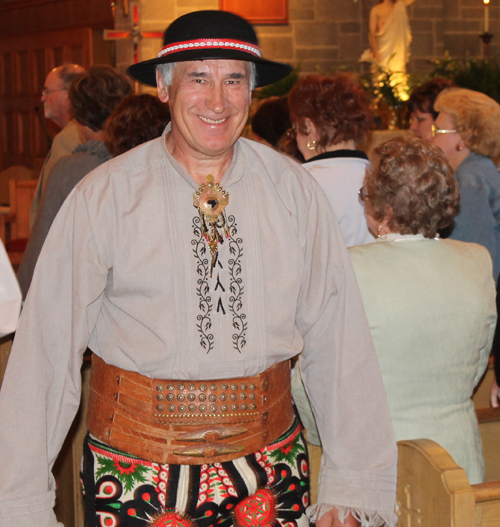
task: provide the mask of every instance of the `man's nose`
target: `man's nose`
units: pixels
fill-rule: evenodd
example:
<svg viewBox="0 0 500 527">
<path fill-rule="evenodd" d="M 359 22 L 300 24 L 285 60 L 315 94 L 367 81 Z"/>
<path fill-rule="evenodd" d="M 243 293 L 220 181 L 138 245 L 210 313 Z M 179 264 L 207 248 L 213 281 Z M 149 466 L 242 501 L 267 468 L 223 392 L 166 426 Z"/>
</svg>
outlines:
<svg viewBox="0 0 500 527">
<path fill-rule="evenodd" d="M 221 112 L 225 109 L 226 103 L 226 99 L 223 88 L 222 86 L 214 84 L 207 95 L 206 102 L 206 106 L 211 110 L 217 113 Z"/>
</svg>

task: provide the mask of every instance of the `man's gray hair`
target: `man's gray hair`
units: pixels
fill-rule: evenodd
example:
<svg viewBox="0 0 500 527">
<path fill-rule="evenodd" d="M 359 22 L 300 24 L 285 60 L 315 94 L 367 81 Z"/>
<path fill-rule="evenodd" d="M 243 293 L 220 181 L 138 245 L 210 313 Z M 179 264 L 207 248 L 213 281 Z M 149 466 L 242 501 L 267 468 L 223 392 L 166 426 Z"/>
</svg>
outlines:
<svg viewBox="0 0 500 527">
<path fill-rule="evenodd" d="M 165 85 L 169 87 L 172 83 L 174 73 L 177 63 L 173 63 L 169 63 L 159 64 L 155 67 L 159 72 Z M 257 81 L 257 75 L 256 66 L 254 62 L 248 62 L 250 67 L 250 74 L 249 85 L 251 91 L 255 88 Z"/>
</svg>

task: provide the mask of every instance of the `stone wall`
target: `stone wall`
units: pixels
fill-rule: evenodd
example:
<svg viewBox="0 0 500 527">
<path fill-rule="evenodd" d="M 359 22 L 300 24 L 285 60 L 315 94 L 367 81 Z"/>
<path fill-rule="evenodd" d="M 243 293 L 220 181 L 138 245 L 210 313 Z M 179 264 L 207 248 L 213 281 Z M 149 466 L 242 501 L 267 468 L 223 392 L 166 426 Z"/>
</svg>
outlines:
<svg viewBox="0 0 500 527">
<path fill-rule="evenodd" d="M 365 0 L 289 0 L 289 23 L 285 25 L 260 25 L 256 26 L 264 53 L 269 58 L 294 64 L 301 63 L 301 71 L 305 73 L 320 71 L 325 73 L 333 68 L 348 67 L 366 71 L 367 67 L 358 63 L 359 57 L 368 46 L 368 20 L 370 8 L 377 1 Z M 442 57 L 446 50 L 453 57 L 463 57 L 467 55 L 474 58 L 482 57 L 482 44 L 478 35 L 484 31 L 484 8 L 482 0 L 417 0 L 408 10 L 413 37 L 410 63 L 407 71 L 428 72 L 432 67 L 428 62 Z M 219 0 L 141 0 L 141 30 L 162 30 L 175 18 L 185 13 L 201 9 L 218 9 Z M 495 35 L 491 47 L 491 56 L 500 53 L 500 7 L 492 0 L 490 8 L 490 32 Z M 141 60 L 155 57 L 161 45 L 160 39 L 144 39 L 141 44 Z M 117 44 L 117 65 L 122 69 L 131 62 L 132 54 L 130 42 Z M 122 9 L 119 5 L 116 12 L 116 28 L 130 27 L 130 20 L 124 17 Z"/>
<path fill-rule="evenodd" d="M 462 57 L 479 58 L 483 57 L 483 45 L 479 35 L 484 32 L 484 5 L 482 0 L 417 0 L 408 10 L 412 29 L 413 39 L 411 50 L 412 55 L 408 71 L 428 71 L 430 67 L 427 61 L 442 58 L 446 51 L 453 59 Z M 489 32 L 494 35 L 490 49 L 490 56 L 494 57 L 500 53 L 500 8 L 495 0 L 491 0 L 489 10 Z"/>
</svg>

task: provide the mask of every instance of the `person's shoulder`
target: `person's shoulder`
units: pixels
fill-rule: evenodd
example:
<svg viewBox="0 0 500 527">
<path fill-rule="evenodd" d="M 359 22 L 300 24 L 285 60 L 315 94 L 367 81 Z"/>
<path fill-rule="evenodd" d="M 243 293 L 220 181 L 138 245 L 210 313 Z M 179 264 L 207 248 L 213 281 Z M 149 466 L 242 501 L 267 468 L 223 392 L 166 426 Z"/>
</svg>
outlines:
<svg viewBox="0 0 500 527">
<path fill-rule="evenodd" d="M 437 246 L 440 250 L 435 253 L 436 258 L 440 258 L 442 263 L 445 267 L 456 266 L 460 266 L 465 269 L 469 269 L 477 277 L 493 275 L 492 260 L 489 251 L 483 246 L 479 244 L 470 242 L 466 242 L 447 238 L 438 242 Z"/>
<path fill-rule="evenodd" d="M 333 172 L 337 172 L 343 176 L 348 177 L 352 174 L 352 170 L 361 170 L 364 172 L 370 164 L 369 160 L 362 157 L 356 157 L 334 157 L 309 161 L 302 164 L 303 168 L 311 172 L 318 169 L 321 170 L 330 170 Z"/>
<path fill-rule="evenodd" d="M 455 174 L 460 177 L 467 178 L 480 178 L 486 173 L 491 173 L 498 174 L 498 171 L 493 162 L 489 157 L 479 155 L 472 151 L 458 166 L 455 171 Z"/>
<path fill-rule="evenodd" d="M 261 163 L 265 166 L 266 170 L 272 179 L 277 182 L 286 181 L 291 184 L 294 180 L 313 189 L 317 183 L 314 180 L 298 161 L 264 144 L 245 138 L 240 138 L 239 143 L 242 153 L 248 163 Z"/>
<path fill-rule="evenodd" d="M 238 142 L 243 152 L 248 155 L 255 155 L 259 157 L 264 158 L 273 162 L 289 164 L 300 167 L 301 166 L 299 162 L 288 156 L 263 143 L 246 138 L 240 137 Z"/>
<path fill-rule="evenodd" d="M 353 263 L 373 261 L 373 258 L 381 251 L 383 252 L 385 248 L 384 245 L 388 245 L 375 241 L 374 242 L 362 245 L 357 245 L 348 247 L 348 251 L 350 256 Z"/>
<path fill-rule="evenodd" d="M 78 189 L 84 193 L 87 189 L 101 183 L 106 182 L 111 179 L 115 180 L 118 184 L 122 183 L 126 185 L 128 180 L 140 174 L 153 174 L 155 168 L 163 162 L 164 158 L 161 148 L 161 137 L 138 146 L 133 149 L 103 163 L 87 175 L 78 185 Z"/>
<path fill-rule="evenodd" d="M 76 121 L 72 120 L 56 134 L 53 139 L 51 148 L 53 150 L 58 149 L 63 149 L 68 150 L 68 154 L 72 152 L 80 142 Z"/>
<path fill-rule="evenodd" d="M 479 244 L 471 242 L 466 242 L 449 238 L 440 240 L 439 245 L 443 250 L 453 254 L 462 256 L 462 257 L 479 261 L 482 260 L 486 261 L 491 260 L 489 251 L 483 246 Z"/>
<path fill-rule="evenodd" d="M 475 185 L 480 184 L 488 179 L 492 179 L 500 185 L 500 177 L 497 168 L 491 159 L 485 156 L 479 155 L 472 152 L 460 164 L 455 171 L 455 175 L 457 179 L 462 185 L 466 184 Z"/>
</svg>

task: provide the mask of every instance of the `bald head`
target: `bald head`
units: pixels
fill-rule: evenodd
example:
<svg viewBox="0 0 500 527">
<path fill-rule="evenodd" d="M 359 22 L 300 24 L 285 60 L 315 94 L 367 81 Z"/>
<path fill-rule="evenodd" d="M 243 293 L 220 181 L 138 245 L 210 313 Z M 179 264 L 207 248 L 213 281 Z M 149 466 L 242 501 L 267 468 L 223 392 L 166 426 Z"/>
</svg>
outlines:
<svg viewBox="0 0 500 527">
<path fill-rule="evenodd" d="M 85 69 L 81 66 L 76 64 L 66 64 L 55 68 L 49 73 L 46 79 L 41 99 L 44 104 L 44 113 L 46 118 L 53 120 L 56 124 L 62 128 L 68 124 L 71 119 L 70 112 L 70 106 L 68 98 L 68 90 L 72 80 L 80 74 L 85 73 Z"/>
<path fill-rule="evenodd" d="M 57 73 L 63 84 L 65 89 L 69 89 L 72 80 L 78 75 L 82 74 L 86 72 L 85 68 L 77 64 L 66 64 L 53 69 L 52 71 Z"/>
</svg>

